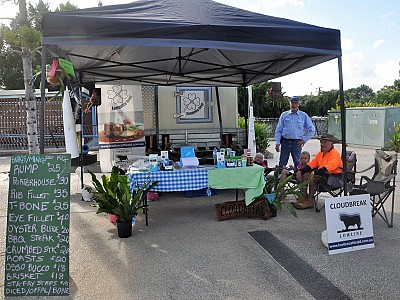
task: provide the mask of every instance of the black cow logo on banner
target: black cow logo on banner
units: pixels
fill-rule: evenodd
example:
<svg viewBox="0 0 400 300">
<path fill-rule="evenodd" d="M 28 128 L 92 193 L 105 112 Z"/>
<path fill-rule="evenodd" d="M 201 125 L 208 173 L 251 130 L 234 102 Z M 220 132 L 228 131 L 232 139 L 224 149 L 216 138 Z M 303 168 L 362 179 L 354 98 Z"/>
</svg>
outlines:
<svg viewBox="0 0 400 300">
<path fill-rule="evenodd" d="M 339 213 L 339 219 L 344 223 L 345 229 L 337 231 L 337 233 L 345 232 L 350 231 L 360 230 L 364 229 L 361 226 L 361 218 L 359 213 L 347 214 L 343 213 Z"/>
</svg>

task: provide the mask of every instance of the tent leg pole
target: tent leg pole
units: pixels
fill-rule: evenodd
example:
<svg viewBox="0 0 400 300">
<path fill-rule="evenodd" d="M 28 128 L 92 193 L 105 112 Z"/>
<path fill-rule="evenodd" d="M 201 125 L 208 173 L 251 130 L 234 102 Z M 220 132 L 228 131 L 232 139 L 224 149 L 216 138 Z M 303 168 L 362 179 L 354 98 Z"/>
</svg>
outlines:
<svg viewBox="0 0 400 300">
<path fill-rule="evenodd" d="M 244 113 L 245 122 L 246 140 L 245 144 L 246 146 L 246 150 L 248 147 L 248 105 L 249 101 L 247 93 L 246 95 L 247 89 L 244 87 L 242 87 L 243 98 L 244 108 L 245 106 Z"/>
<path fill-rule="evenodd" d="M 40 154 L 44 154 L 44 150 L 45 128 L 45 97 L 46 75 L 46 46 L 42 44 L 41 59 L 41 97 L 40 108 L 39 121 L 40 129 L 39 127 L 40 138 L 40 142 L 39 146 Z"/>
<path fill-rule="evenodd" d="M 220 133 L 220 137 L 221 143 L 223 140 L 223 133 L 222 118 L 220 102 L 219 92 L 219 88 L 217 87 L 215 87 L 216 92 L 216 96 L 217 106 L 219 121 Z M 229 147 L 229 145 L 224 145 L 227 147 Z"/>
<path fill-rule="evenodd" d="M 342 150 L 342 155 L 343 167 L 344 173 L 343 171 L 344 192 L 344 196 L 348 195 L 347 186 L 347 171 L 346 150 L 346 113 L 344 100 L 343 81 L 342 64 L 342 60 L 341 56 L 338 56 L 338 61 L 339 83 L 340 102 L 341 122 L 341 128 Z"/>
<path fill-rule="evenodd" d="M 83 179 L 84 177 L 84 155 L 82 150 L 84 143 L 85 145 L 84 134 L 84 125 L 85 127 L 84 120 L 84 112 L 81 105 L 81 136 L 79 148 L 80 150 L 80 164 L 81 170 L 80 174 L 81 178 L 81 189 L 85 188 L 84 187 Z M 81 103 L 83 103 L 83 100 L 81 96 Z M 79 86 L 80 88 L 81 90 L 81 86 Z M 83 201 L 83 196 L 82 199 Z"/>
<path fill-rule="evenodd" d="M 246 139 L 245 146 L 246 144 L 246 150 L 248 147 L 248 123 L 247 125 L 248 119 L 248 104 L 249 98 L 248 100 L 248 95 L 246 95 L 246 90 L 247 92 L 246 85 L 246 73 L 243 73 L 242 76 L 242 96 L 244 107 L 244 119 L 245 123 Z"/>
<path fill-rule="evenodd" d="M 159 139 L 159 115 L 158 96 L 158 88 L 156 85 L 155 90 L 154 102 L 155 110 L 155 129 L 156 145 L 157 151 L 161 150 L 165 150 L 165 149 L 161 149 Z M 147 218 L 147 215 L 146 216 Z"/>
</svg>

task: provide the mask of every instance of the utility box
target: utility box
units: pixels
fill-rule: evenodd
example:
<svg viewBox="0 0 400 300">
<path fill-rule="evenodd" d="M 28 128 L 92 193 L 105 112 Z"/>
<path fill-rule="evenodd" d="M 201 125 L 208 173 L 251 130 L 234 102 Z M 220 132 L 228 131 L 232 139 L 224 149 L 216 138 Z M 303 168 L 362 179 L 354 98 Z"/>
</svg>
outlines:
<svg viewBox="0 0 400 300">
<path fill-rule="evenodd" d="M 341 140 L 342 139 L 341 130 L 341 115 L 340 110 L 328 110 L 328 111 L 327 125 L 328 133 L 333 135 L 337 138 Z"/>
<path fill-rule="evenodd" d="M 374 146 L 382 148 L 388 148 L 390 140 L 395 130 L 396 124 L 400 122 L 400 107 L 360 107 L 356 108 L 346 108 L 346 137 L 347 143 L 352 144 L 370 146 Z"/>
</svg>

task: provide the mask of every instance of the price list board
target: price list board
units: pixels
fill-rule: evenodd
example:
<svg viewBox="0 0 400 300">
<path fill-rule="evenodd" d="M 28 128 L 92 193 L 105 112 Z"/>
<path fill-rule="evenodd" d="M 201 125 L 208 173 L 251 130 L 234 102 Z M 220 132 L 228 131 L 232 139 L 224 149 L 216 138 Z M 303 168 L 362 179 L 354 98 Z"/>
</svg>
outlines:
<svg viewBox="0 0 400 300">
<path fill-rule="evenodd" d="M 60 296 L 69 294 L 69 235 L 70 213 L 70 166 L 71 162 L 69 154 L 34 154 L 32 155 L 16 155 L 12 156 L 9 182 L 5 270 L 5 279 L 4 292 L 6 296 Z"/>
</svg>

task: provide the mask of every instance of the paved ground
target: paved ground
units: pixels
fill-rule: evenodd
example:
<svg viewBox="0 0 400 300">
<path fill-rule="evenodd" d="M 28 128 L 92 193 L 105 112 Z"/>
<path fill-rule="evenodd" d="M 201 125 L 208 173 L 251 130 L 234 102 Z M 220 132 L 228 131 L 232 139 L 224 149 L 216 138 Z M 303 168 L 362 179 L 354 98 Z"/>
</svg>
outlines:
<svg viewBox="0 0 400 300">
<path fill-rule="evenodd" d="M 187 198 L 181 193 L 163 193 L 158 201 L 150 203 L 149 226 L 145 226 L 144 217 L 139 215 L 132 238 L 118 239 L 114 225 L 110 223 L 105 215 L 96 215 L 95 209 L 81 199 L 78 175 L 71 173 L 71 195 L 70 276 L 71 296 L 58 299 L 81 299 L 85 300 L 112 299 L 130 300 L 135 299 L 171 299 L 175 300 L 198 299 L 224 299 L 238 300 L 247 299 L 400 299 L 400 289 L 400 221 L 398 200 L 400 192 L 396 196 L 394 228 L 388 228 L 379 218 L 374 218 L 375 248 L 367 250 L 329 256 L 321 241 L 321 233 L 325 228 L 325 212 L 316 213 L 312 210 L 299 211 L 296 219 L 286 211 L 279 212 L 277 217 L 266 221 L 259 219 L 235 219 L 218 222 L 213 204 L 235 199 L 235 192 L 231 190 L 218 191 L 218 195 L 210 197 Z M 8 183 L 7 174 L 0 174 L 0 283 L 0 299 L 4 299 L 4 260 Z M 359 171 L 373 162 L 374 149 L 349 147 L 357 152 Z M 305 147 L 313 156 L 318 150 L 318 140 L 311 140 Z M 0 172 L 8 172 L 9 158 L 0 158 Z M 262 238 L 267 250 L 252 238 Z M 269 162 L 271 166 L 277 162 L 277 154 Z M 11 299 L 36 299 L 33 297 L 14 297 Z"/>
</svg>

